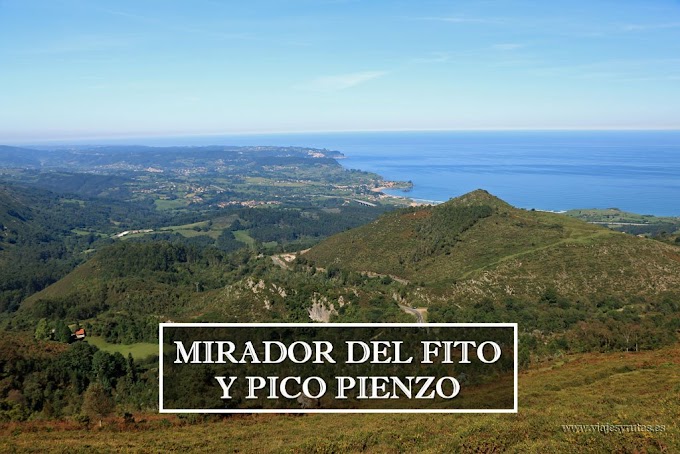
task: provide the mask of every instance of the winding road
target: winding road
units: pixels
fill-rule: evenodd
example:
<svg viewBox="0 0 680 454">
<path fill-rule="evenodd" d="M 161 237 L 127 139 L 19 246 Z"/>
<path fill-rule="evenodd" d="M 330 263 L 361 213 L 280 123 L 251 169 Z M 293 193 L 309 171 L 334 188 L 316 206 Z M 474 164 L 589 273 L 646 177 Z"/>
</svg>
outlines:
<svg viewBox="0 0 680 454">
<path fill-rule="evenodd" d="M 416 323 L 425 323 L 422 313 L 415 309 L 405 305 L 399 304 L 399 307 L 404 311 L 415 316 L 416 318 Z"/>
</svg>

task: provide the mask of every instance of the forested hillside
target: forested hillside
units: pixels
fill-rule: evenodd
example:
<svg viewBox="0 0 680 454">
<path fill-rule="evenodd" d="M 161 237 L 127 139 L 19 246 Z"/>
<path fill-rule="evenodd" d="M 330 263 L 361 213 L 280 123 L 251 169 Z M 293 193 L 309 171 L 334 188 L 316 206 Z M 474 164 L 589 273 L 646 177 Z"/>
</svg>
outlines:
<svg viewBox="0 0 680 454">
<path fill-rule="evenodd" d="M 609 297 L 634 303 L 635 298 L 653 298 L 676 297 L 680 288 L 680 250 L 672 245 L 621 233 L 558 214 L 516 209 L 480 189 L 434 207 L 417 207 L 390 213 L 373 222 L 354 230 L 337 235 L 311 249 L 304 257 L 320 266 L 335 266 L 357 271 L 369 271 L 393 275 L 427 287 L 434 293 L 453 300 L 476 301 L 487 298 L 497 301 L 508 297 L 535 298 L 550 290 L 575 301 L 592 302 Z"/>
</svg>

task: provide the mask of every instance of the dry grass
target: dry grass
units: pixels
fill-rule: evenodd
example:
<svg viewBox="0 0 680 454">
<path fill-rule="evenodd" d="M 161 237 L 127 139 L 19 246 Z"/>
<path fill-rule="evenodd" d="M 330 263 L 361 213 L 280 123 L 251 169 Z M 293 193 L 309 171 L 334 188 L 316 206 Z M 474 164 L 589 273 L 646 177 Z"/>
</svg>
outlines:
<svg viewBox="0 0 680 454">
<path fill-rule="evenodd" d="M 680 344 L 652 352 L 574 355 L 539 365 L 520 375 L 519 413 L 502 415 L 407 415 L 247 415 L 191 422 L 174 416 L 136 415 L 138 423 L 126 426 L 120 419 L 110 419 L 102 429 L 85 429 L 72 422 L 27 422 L 0 426 L 0 451 L 7 452 L 187 452 L 298 452 L 321 453 L 362 452 L 377 453 L 406 452 L 533 453 L 560 452 L 680 452 L 680 433 L 676 422 L 680 413 Z M 665 432 L 611 433 L 564 433 L 562 424 L 665 424 Z"/>
</svg>

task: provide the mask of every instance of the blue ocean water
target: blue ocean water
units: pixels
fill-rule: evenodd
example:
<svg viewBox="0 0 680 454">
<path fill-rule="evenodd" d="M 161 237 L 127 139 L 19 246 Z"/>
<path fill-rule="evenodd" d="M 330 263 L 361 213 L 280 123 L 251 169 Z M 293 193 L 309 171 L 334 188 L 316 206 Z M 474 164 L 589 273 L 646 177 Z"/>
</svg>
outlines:
<svg viewBox="0 0 680 454">
<path fill-rule="evenodd" d="M 497 132 L 385 132 L 242 135 L 131 140 L 127 142 L 161 145 L 261 145 L 304 146 L 339 150 L 348 157 L 340 162 L 346 167 L 372 171 L 394 180 L 411 180 L 414 186 L 411 192 L 398 194 L 425 200 L 444 201 L 478 188 L 483 188 L 516 206 L 556 211 L 577 208 L 617 208 L 638 213 L 680 217 L 680 131 L 511 131 Z"/>
</svg>

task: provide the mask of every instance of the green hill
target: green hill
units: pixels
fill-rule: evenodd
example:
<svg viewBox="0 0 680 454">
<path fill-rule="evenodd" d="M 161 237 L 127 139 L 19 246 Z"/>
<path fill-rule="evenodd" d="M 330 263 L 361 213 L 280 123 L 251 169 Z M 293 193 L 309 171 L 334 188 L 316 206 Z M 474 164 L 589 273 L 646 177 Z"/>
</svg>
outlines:
<svg viewBox="0 0 680 454">
<path fill-rule="evenodd" d="M 277 321 L 303 322 L 313 320 L 328 320 L 333 316 L 343 316 L 337 321 L 412 321 L 412 316 L 401 311 L 392 296 L 399 284 L 353 275 L 335 276 L 325 273 L 312 273 L 300 266 L 296 269 L 281 267 L 270 257 L 245 249 L 229 253 L 212 248 L 201 248 L 169 241 L 122 241 L 99 250 L 88 260 L 58 281 L 25 299 L 15 317 L 15 326 L 32 331 L 37 321 L 43 318 L 53 321 L 64 320 L 70 324 L 81 322 L 91 335 L 100 336 L 109 342 L 130 343 L 155 340 L 159 321 L 228 321 L 232 322 Z"/>
<path fill-rule="evenodd" d="M 0 166 L 10 168 L 39 168 L 41 164 L 41 160 L 48 154 L 46 152 L 32 149 L 0 145 Z"/>
<path fill-rule="evenodd" d="M 87 247 L 88 238 L 84 237 L 75 239 L 68 244 L 64 242 L 64 237 L 71 235 L 64 220 L 78 218 L 72 214 L 78 211 L 75 204 L 60 201 L 48 192 L 0 184 L 0 312 L 15 310 L 23 297 L 43 288 L 66 274 L 73 266 L 72 250 L 82 243 L 83 249 Z M 64 205 L 64 214 L 60 216 L 53 213 Z"/>
<path fill-rule="evenodd" d="M 539 296 L 549 290 L 574 299 L 601 299 L 609 297 L 657 297 L 673 293 L 680 289 L 680 249 L 674 246 L 617 232 L 559 214 L 518 209 L 511 206 L 483 190 L 477 190 L 437 206 L 419 207 L 392 212 L 367 225 L 333 236 L 309 250 L 303 257 L 319 266 L 392 275 L 431 289 L 434 293 L 452 298 L 469 299 Z"/>
<path fill-rule="evenodd" d="M 21 305 L 18 315 L 30 321 L 41 318 L 91 321 L 98 318 L 93 334 L 103 336 L 110 340 L 129 342 L 154 339 L 157 333 L 157 322 L 177 318 L 188 310 L 193 299 L 204 292 L 222 287 L 233 279 L 231 274 L 236 268 L 218 251 L 213 251 L 216 255 L 209 256 L 208 252 L 187 246 L 163 241 L 138 243 L 120 242 L 97 251 L 91 258 L 58 281 L 24 300 Z"/>
<path fill-rule="evenodd" d="M 20 230 L 32 219 L 33 215 L 32 211 L 28 205 L 27 197 L 18 192 L 4 185 L 0 185 L 0 229 L 2 232 L 2 241 L 5 242 L 14 231 Z"/>
<path fill-rule="evenodd" d="M 413 314 L 404 312 L 410 306 L 427 307 L 427 320 L 434 322 L 480 322 L 517 321 L 523 333 L 541 332 L 531 349 L 548 348 L 549 353 L 562 349 L 577 351 L 654 348 L 674 341 L 679 325 L 677 297 L 680 287 L 680 250 L 675 246 L 614 231 L 562 215 L 517 209 L 483 191 L 477 191 L 435 207 L 417 207 L 389 213 L 370 224 L 333 236 L 290 262 L 246 249 L 230 253 L 211 248 L 166 241 L 123 241 L 98 250 L 90 259 L 57 282 L 24 300 L 15 323 L 30 330 L 40 318 L 90 324 L 89 332 L 110 342 L 154 341 L 158 321 L 318 321 L 362 322 L 413 321 Z"/>
</svg>

